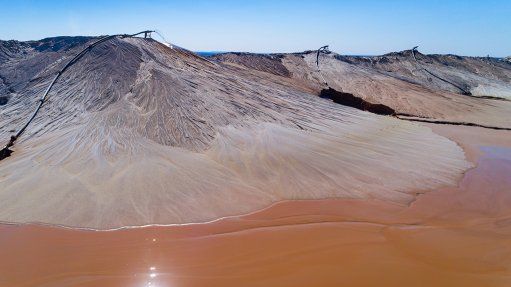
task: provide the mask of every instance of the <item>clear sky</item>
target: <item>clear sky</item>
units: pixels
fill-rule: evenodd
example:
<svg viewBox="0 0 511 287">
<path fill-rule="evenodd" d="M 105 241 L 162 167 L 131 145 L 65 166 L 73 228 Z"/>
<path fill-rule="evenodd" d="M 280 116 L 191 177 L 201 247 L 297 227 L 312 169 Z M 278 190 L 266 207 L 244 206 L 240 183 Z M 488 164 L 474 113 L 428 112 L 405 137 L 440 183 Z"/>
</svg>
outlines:
<svg viewBox="0 0 511 287">
<path fill-rule="evenodd" d="M 48 1 L 0 0 L 0 39 L 30 40 L 59 35 L 101 35 L 117 33 L 132 33 L 147 29 L 158 29 L 170 42 L 195 51 L 294 52 L 317 48 L 328 43 L 333 51 L 343 54 L 373 55 L 402 50 L 418 45 L 420 51 L 428 53 L 450 53 L 462 55 L 491 56 L 511 56 L 511 0 L 419 1 L 384 0 L 334 1 L 321 0 L 301 1 L 267 1 L 263 0 L 211 1 L 136 1 L 132 0 L 112 1 L 89 0 L 85 1 Z"/>
</svg>

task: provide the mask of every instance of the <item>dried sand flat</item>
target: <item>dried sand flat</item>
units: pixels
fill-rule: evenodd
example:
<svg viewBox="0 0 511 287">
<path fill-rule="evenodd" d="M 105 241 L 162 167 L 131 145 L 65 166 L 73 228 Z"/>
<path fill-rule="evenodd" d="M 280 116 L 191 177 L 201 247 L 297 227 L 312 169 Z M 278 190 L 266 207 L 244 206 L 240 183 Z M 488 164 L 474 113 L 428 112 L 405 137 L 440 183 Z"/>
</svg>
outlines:
<svg viewBox="0 0 511 287">
<path fill-rule="evenodd" d="M 511 133 L 504 131 L 491 131 L 490 135 L 500 147 L 483 147 L 481 153 L 469 152 L 478 165 L 467 172 L 458 187 L 444 188 L 421 195 L 408 207 L 378 200 L 335 199 L 281 202 L 261 211 L 249 215 L 224 219 L 213 223 L 181 226 L 151 227 L 111 231 L 83 231 L 33 225 L 1 225 L 0 231 L 8 236 L 0 236 L 0 283 L 7 286 L 168 286 L 346 286 L 453 286 L 502 287 L 511 285 L 511 193 L 511 179 L 507 176 L 511 170 Z M 441 132 L 465 146 L 475 146 L 491 143 L 491 139 L 479 137 L 481 128 L 444 126 Z"/>
<path fill-rule="evenodd" d="M 469 165 L 464 158 L 463 152 L 455 143 L 433 133 L 430 129 L 389 117 L 383 117 L 341 106 L 302 91 L 293 89 L 277 80 L 241 74 L 234 69 L 210 62 L 180 48 L 170 49 L 152 40 L 136 39 L 117 39 L 94 48 L 67 71 L 59 81 L 29 130 L 16 145 L 14 154 L 0 163 L 0 220 L 10 222 L 35 222 L 104 229 L 135 225 L 201 222 L 257 210 L 279 200 L 340 197 L 349 198 L 375 198 L 403 204 L 413 201 L 416 194 L 444 186 L 455 185 Z M 5 64 L 4 77 L 24 89 L 3 106 L 1 136 L 23 123 L 38 93 L 51 78 L 52 72 L 65 63 L 64 58 L 69 57 L 80 46 L 59 52 L 64 57 L 48 68 L 32 72 L 37 78 L 16 77 L 7 73 L 26 67 L 26 61 L 15 58 Z M 27 48 L 27 55 L 45 56 Z"/>
</svg>

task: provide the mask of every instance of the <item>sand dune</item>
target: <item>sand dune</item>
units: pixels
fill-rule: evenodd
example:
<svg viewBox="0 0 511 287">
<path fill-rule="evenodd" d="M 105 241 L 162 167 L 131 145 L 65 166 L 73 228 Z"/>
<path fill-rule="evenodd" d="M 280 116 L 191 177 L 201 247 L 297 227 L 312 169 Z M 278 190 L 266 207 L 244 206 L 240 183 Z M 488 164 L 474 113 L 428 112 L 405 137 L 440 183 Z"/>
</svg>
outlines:
<svg viewBox="0 0 511 287">
<path fill-rule="evenodd" d="M 223 54 L 215 56 L 217 60 L 244 73 L 272 78 L 278 77 L 282 83 L 310 93 L 319 94 L 321 90 L 327 88 L 323 80 L 325 80 L 331 88 L 352 94 L 374 104 L 383 104 L 395 110 L 396 113 L 448 121 L 472 123 L 488 126 L 511 128 L 511 119 L 508 115 L 511 110 L 511 102 L 509 98 L 511 87 L 511 65 L 507 62 L 494 59 L 467 57 L 448 55 L 418 55 L 421 66 L 416 65 L 409 50 L 402 52 L 370 57 L 358 56 L 344 56 L 333 53 L 320 55 L 320 68 L 318 73 L 315 51 L 301 53 L 264 55 L 250 54 Z M 437 75 L 471 92 L 472 96 L 461 95 L 459 89 L 425 73 L 420 67 L 425 67 Z M 264 65 L 255 65 L 261 61 Z"/>
<path fill-rule="evenodd" d="M 213 63 L 180 48 L 171 49 L 152 40 L 136 39 L 117 39 L 94 48 L 64 74 L 28 132 L 15 147 L 15 153 L 0 164 L 0 220 L 11 222 L 40 222 L 81 227 L 105 228 L 156 223 L 202 222 L 225 216 L 249 212 L 283 199 L 308 199 L 332 197 L 357 198 L 375 198 L 403 204 L 413 201 L 416 194 L 444 186 L 455 185 L 469 165 L 465 160 L 462 151 L 455 143 L 414 124 L 341 106 L 274 79 L 238 73 L 236 69 Z M 0 136 L 5 137 L 25 120 L 35 102 L 35 95 L 44 88 L 52 73 L 79 47 L 81 43 L 49 53 L 61 53 L 62 58 L 48 68 L 25 75 L 13 87 L 21 87 L 2 108 Z M 17 70 L 16 62 L 26 66 L 26 60 L 15 59 L 6 63 L 6 72 Z M 13 83 L 17 76 L 10 74 L 7 78 Z M 44 52 L 34 53 L 38 57 L 44 57 Z"/>
</svg>

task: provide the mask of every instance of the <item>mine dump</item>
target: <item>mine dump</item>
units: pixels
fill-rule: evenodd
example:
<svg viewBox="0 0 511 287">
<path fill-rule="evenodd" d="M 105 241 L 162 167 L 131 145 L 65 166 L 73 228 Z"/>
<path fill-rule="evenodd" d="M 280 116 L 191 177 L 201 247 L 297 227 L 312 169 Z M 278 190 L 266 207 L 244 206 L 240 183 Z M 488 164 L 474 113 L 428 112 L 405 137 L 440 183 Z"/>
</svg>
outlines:
<svg viewBox="0 0 511 287">
<path fill-rule="evenodd" d="M 157 38 L 152 30 L 139 33 L 96 37 L 56 37 L 33 41 L 0 41 L 0 139 L 2 146 L 0 169 L 0 241 L 0 286 L 129 286 L 142 286 L 145 275 L 179 286 L 261 286 L 270 279 L 273 285 L 289 286 L 285 274 L 291 274 L 298 286 L 341 286 L 346 282 L 358 282 L 363 286 L 376 286 L 382 277 L 393 283 L 413 286 L 417 279 L 432 286 L 509 286 L 511 282 L 511 180 L 511 62 L 501 58 L 422 54 L 418 47 L 403 47 L 403 51 L 376 56 L 350 56 L 337 54 L 326 47 L 303 52 L 266 54 L 226 52 L 205 57 Z M 314 272 L 301 272 L 305 266 L 331 266 Z"/>
</svg>

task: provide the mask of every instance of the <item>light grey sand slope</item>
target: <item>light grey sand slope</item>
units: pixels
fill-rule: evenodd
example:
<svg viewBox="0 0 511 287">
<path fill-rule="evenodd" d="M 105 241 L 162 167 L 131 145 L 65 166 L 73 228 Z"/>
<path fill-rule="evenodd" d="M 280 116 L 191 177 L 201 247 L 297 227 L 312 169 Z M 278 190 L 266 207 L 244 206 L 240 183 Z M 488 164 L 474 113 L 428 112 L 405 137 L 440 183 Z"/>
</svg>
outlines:
<svg viewBox="0 0 511 287">
<path fill-rule="evenodd" d="M 375 198 L 406 204 L 414 199 L 415 194 L 446 185 L 454 185 L 468 166 L 461 149 L 454 143 L 414 124 L 341 106 L 283 82 L 280 78 L 240 73 L 237 68 L 214 64 L 184 50 L 168 48 L 154 41 L 141 39 L 117 39 L 94 48 L 64 74 L 33 124 L 16 146 L 14 155 L 0 162 L 0 220 L 12 222 L 41 222 L 93 228 L 110 228 L 128 225 L 199 222 L 256 210 L 279 200 L 334 197 Z M 32 47 L 23 48 L 26 54 L 15 53 L 2 60 L 2 74 L 6 88 L 2 95 L 10 97 L 0 113 L 0 137 L 7 139 L 9 133 L 23 123 L 51 76 L 82 44 L 78 43 L 55 51 L 37 51 Z M 54 63 L 47 68 L 30 65 L 35 57 Z"/>
</svg>

